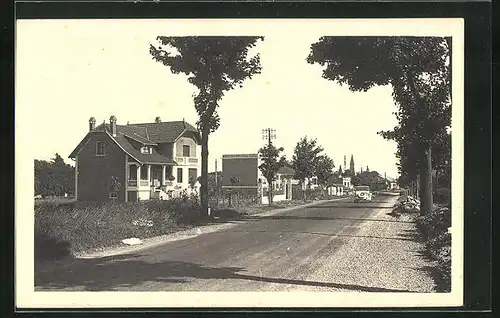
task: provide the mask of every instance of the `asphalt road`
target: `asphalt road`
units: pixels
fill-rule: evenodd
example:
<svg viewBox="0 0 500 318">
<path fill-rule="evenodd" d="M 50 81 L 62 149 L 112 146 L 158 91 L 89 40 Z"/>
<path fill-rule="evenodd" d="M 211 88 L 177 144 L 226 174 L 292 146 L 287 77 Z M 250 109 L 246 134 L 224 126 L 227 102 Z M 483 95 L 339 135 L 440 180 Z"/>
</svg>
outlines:
<svg viewBox="0 0 500 318">
<path fill-rule="evenodd" d="M 322 261 L 330 257 L 350 239 L 354 237 L 361 226 L 370 220 L 370 216 L 382 209 L 389 211 L 395 199 L 390 197 L 376 197 L 372 203 L 356 203 L 348 201 L 330 202 L 265 217 L 253 216 L 236 226 L 219 232 L 204 234 L 189 239 L 171 242 L 134 253 L 95 259 L 80 259 L 69 267 L 35 274 L 36 290 L 93 290 L 172 291 L 285 291 L 315 286 L 334 291 L 399 291 L 351 284 L 337 284 L 334 274 L 324 273 L 321 280 L 310 281 L 307 277 L 315 276 L 323 270 Z"/>
</svg>

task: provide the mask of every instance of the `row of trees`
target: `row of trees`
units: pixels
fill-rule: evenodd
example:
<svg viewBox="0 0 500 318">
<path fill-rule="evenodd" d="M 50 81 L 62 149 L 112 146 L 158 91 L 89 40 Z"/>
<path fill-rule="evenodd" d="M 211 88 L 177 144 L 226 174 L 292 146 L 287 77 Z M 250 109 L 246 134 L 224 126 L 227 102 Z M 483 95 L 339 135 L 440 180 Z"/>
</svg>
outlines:
<svg viewBox="0 0 500 318">
<path fill-rule="evenodd" d="M 384 138 L 396 141 L 398 146 L 397 156 L 400 160 L 398 167 L 401 175 L 400 184 L 405 186 L 419 180 L 421 205 L 420 210 L 423 215 L 429 213 L 433 206 L 433 165 L 438 165 L 441 169 L 448 170 L 451 147 L 446 141 L 452 140 L 448 129 L 451 125 L 451 58 L 452 54 L 451 38 L 443 37 L 322 37 L 318 42 L 311 45 L 311 51 L 306 60 L 312 64 L 316 63 L 326 67 L 323 72 L 323 77 L 341 84 L 346 84 L 351 91 L 364 92 L 375 86 L 391 85 L 393 89 L 393 99 L 399 109 L 395 113 L 399 124 L 392 130 L 379 132 Z"/>
<path fill-rule="evenodd" d="M 74 179 L 75 175 L 74 168 L 70 165 L 65 163 L 62 157 L 57 152 L 54 158 L 49 161 L 41 160 L 34 160 L 35 191 L 35 195 L 40 195 L 44 197 L 49 196 L 62 196 L 65 194 L 73 194 L 75 190 L 75 183 Z"/>
<path fill-rule="evenodd" d="M 428 213 L 432 207 L 432 164 L 436 157 L 432 155 L 436 147 L 441 148 L 439 140 L 445 138 L 446 127 L 450 126 L 451 88 L 451 39 L 439 37 L 321 37 L 319 41 L 311 45 L 311 51 L 306 61 L 312 64 L 317 63 L 326 67 L 323 72 L 323 77 L 341 84 L 347 84 L 352 91 L 366 91 L 377 85 L 391 85 L 393 89 L 393 98 L 398 107 L 396 114 L 399 124 L 391 131 L 381 132 L 382 137 L 397 141 L 400 173 L 410 180 L 414 180 L 417 174 L 421 180 L 421 213 Z M 175 74 L 183 73 L 188 76 L 188 81 L 199 90 L 194 96 L 194 105 L 199 117 L 197 125 L 202 137 L 202 166 L 200 195 L 203 216 L 208 216 L 208 145 L 209 135 L 219 127 L 220 119 L 217 110 L 219 103 L 226 92 L 242 85 L 244 81 L 261 72 L 260 55 L 249 56 L 250 49 L 264 37 L 171 37 L 159 36 L 157 45 L 150 45 L 150 53 L 153 59 L 168 67 Z M 302 162 L 294 164 L 300 180 L 307 177 L 311 174 Z M 270 156 L 279 158 L 279 149 L 274 150 L 268 149 Z M 309 157 L 302 158 L 296 154 L 298 162 L 310 160 Z M 275 169 L 270 162 L 269 169 Z"/>
<path fill-rule="evenodd" d="M 285 156 L 281 154 L 284 150 L 283 146 L 278 148 L 270 142 L 258 151 L 262 159 L 262 163 L 259 167 L 268 184 L 270 185 L 276 180 L 276 176 L 278 172 L 282 167 L 289 166 L 295 170 L 294 179 L 299 180 L 301 185 L 306 184 L 309 188 L 310 184 L 309 179 L 316 175 L 319 184 L 326 185 L 333 174 L 334 163 L 332 159 L 325 154 L 322 153 L 324 149 L 318 144 L 316 139 L 310 139 L 305 135 L 296 145 L 291 162 L 288 162 Z M 269 186 L 268 191 L 269 204 L 272 205 L 273 193 L 273 187 Z M 304 199 L 306 199 L 306 191 L 304 191 Z"/>
</svg>

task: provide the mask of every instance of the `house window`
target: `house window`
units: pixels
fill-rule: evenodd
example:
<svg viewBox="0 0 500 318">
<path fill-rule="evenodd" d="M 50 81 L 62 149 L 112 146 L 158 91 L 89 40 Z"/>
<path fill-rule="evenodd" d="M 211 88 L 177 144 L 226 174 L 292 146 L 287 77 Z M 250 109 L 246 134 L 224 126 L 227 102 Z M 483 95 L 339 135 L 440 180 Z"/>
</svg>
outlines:
<svg viewBox="0 0 500 318">
<path fill-rule="evenodd" d="M 177 168 L 177 183 L 182 183 L 183 181 L 183 177 L 182 179 L 183 175 L 182 172 L 182 168 Z"/>
<path fill-rule="evenodd" d="M 183 156 L 185 157 L 189 157 L 190 155 L 190 146 L 188 145 L 183 145 Z"/>
<path fill-rule="evenodd" d="M 190 182 L 195 182 L 198 176 L 197 175 L 197 169 L 195 168 L 189 168 L 189 182 L 192 183 Z"/>
<path fill-rule="evenodd" d="M 96 144 L 96 155 L 99 156 L 103 156 L 105 155 L 104 150 L 104 142 L 100 141 L 99 140 Z"/>
<path fill-rule="evenodd" d="M 150 154 L 151 152 L 151 147 L 146 146 L 142 146 L 144 147 L 141 147 L 141 153 L 146 154 Z"/>
</svg>

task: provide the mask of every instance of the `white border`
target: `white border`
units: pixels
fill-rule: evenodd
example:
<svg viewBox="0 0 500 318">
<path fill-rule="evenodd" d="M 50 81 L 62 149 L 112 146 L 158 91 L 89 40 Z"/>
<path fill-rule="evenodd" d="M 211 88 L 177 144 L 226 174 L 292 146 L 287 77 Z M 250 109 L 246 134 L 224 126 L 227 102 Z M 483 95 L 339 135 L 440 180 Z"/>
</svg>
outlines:
<svg viewBox="0 0 500 318">
<path fill-rule="evenodd" d="M 453 36 L 453 103 L 452 116 L 453 128 L 452 151 L 452 236 L 452 292 L 440 294 L 396 293 L 378 293 L 266 292 L 211 293 L 207 292 L 34 292 L 33 238 L 34 157 L 30 145 L 34 139 L 30 131 L 31 121 L 29 110 L 16 107 L 15 135 L 16 155 L 15 175 L 16 207 L 15 230 L 16 282 L 15 295 L 17 307 L 27 308 L 42 307 L 52 308 L 75 307 L 235 307 L 404 307 L 459 306 L 463 304 L 463 166 L 464 57 L 464 19 L 450 19 L 265 19 L 211 19 L 189 20 L 183 19 L 161 20 L 82 20 L 81 23 L 91 23 L 96 32 L 105 22 L 107 28 L 115 28 L 118 33 L 123 23 L 133 24 L 136 30 L 148 28 L 159 34 L 175 36 L 186 35 L 273 35 L 283 32 L 300 34 L 304 32 L 319 36 L 349 35 L 398 36 Z M 36 25 L 42 23 L 50 23 L 54 20 L 18 20 L 16 27 L 19 23 Z M 16 102 L 20 96 L 16 90 Z"/>
</svg>

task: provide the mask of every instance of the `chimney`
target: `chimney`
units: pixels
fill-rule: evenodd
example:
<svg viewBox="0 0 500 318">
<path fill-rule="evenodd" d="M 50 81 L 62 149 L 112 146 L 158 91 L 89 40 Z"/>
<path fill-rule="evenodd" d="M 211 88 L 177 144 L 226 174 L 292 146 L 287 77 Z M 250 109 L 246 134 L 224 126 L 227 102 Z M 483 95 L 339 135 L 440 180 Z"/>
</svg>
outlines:
<svg viewBox="0 0 500 318">
<path fill-rule="evenodd" d="M 116 124 L 117 120 L 115 116 L 113 114 L 110 118 L 110 127 L 111 133 L 113 137 L 116 137 Z"/>
<path fill-rule="evenodd" d="M 95 129 L 95 127 L 96 119 L 94 117 L 90 117 L 89 122 L 89 131 L 91 131 Z"/>
<path fill-rule="evenodd" d="M 156 123 L 161 123 L 161 121 L 160 117 L 156 117 L 155 120 Z"/>
</svg>

